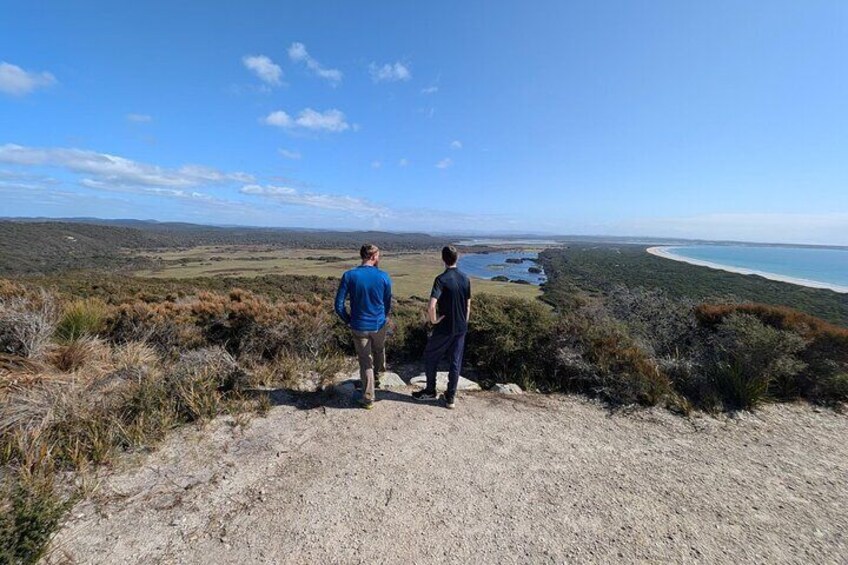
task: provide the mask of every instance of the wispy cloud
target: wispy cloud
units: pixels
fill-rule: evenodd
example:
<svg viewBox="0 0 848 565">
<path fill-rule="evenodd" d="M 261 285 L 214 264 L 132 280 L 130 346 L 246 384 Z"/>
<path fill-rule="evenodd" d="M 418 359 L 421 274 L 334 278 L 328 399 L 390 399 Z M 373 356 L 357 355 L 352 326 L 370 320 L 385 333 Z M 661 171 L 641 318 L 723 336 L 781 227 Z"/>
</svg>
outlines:
<svg viewBox="0 0 848 565">
<path fill-rule="evenodd" d="M 305 64 L 306 68 L 315 75 L 328 81 L 331 85 L 336 86 L 342 81 L 343 76 L 342 72 L 336 69 L 326 68 L 309 54 L 304 44 L 299 42 L 295 42 L 289 47 L 288 52 L 289 57 L 292 61 Z"/>
<path fill-rule="evenodd" d="M 326 194 L 304 193 L 290 187 L 270 185 L 249 184 L 242 187 L 240 191 L 242 194 L 259 196 L 281 204 L 297 206 L 304 206 L 329 210 L 343 211 L 363 215 L 369 215 L 376 216 L 388 214 L 389 210 L 385 207 L 361 198 Z"/>
<path fill-rule="evenodd" d="M 400 62 L 382 64 L 381 66 L 373 62 L 369 66 L 369 71 L 371 75 L 372 79 L 375 83 L 384 82 L 408 81 L 412 77 L 411 72 L 407 66 Z"/>
<path fill-rule="evenodd" d="M 57 82 L 54 76 L 48 72 L 35 72 L 27 71 L 16 65 L 5 62 L 0 62 L 0 92 L 16 96 L 23 96 L 39 88 L 49 87 Z"/>
<path fill-rule="evenodd" d="M 382 166 L 382 162 L 379 160 L 375 160 L 371 162 L 371 167 L 375 169 L 380 169 Z"/>
<path fill-rule="evenodd" d="M 282 110 L 274 111 L 261 120 L 264 124 L 287 129 L 303 129 L 315 131 L 342 132 L 352 128 L 347 122 L 344 113 L 336 109 L 330 109 L 323 112 L 316 111 L 310 108 L 306 108 L 300 112 L 296 118 L 294 118 Z"/>
<path fill-rule="evenodd" d="M 195 165 L 187 165 L 174 169 L 165 168 L 154 165 L 142 163 L 110 154 L 71 148 L 34 148 L 11 144 L 0 145 L 0 162 L 17 165 L 30 166 L 46 166 L 63 168 L 74 173 L 92 176 L 91 181 L 108 183 L 114 186 L 136 186 L 183 189 L 209 184 L 232 182 L 249 182 L 253 180 L 253 176 L 241 172 L 227 173 L 211 168 Z"/>
<path fill-rule="evenodd" d="M 281 67 L 273 62 L 270 58 L 264 55 L 249 55 L 243 57 L 242 61 L 245 67 L 252 72 L 261 80 L 269 85 L 276 86 L 280 86 L 283 73 Z"/>
<path fill-rule="evenodd" d="M 149 123 L 153 120 L 152 116 L 144 114 L 133 113 L 129 113 L 126 117 L 127 120 L 134 123 Z"/>
<path fill-rule="evenodd" d="M 457 140 L 453 140 L 450 144 L 451 149 L 458 150 L 462 149 L 463 145 L 461 141 Z"/>
<path fill-rule="evenodd" d="M 443 159 L 442 159 L 436 163 L 435 167 L 441 169 L 446 169 L 453 165 L 453 160 L 450 158 L 445 158 Z"/>
<path fill-rule="evenodd" d="M 406 158 L 401 158 L 398 163 L 398 166 L 403 167 L 405 167 L 409 165 L 409 160 Z"/>
<path fill-rule="evenodd" d="M 422 89 L 421 88 L 421 93 L 425 95 L 428 95 L 433 94 L 439 91 L 439 86 L 435 85 L 431 85 L 433 86 L 426 87 Z"/>
<path fill-rule="evenodd" d="M 288 159 L 295 160 L 300 160 L 302 156 L 300 152 L 291 150 L 283 149 L 279 149 L 278 151 L 280 155 Z"/>
</svg>

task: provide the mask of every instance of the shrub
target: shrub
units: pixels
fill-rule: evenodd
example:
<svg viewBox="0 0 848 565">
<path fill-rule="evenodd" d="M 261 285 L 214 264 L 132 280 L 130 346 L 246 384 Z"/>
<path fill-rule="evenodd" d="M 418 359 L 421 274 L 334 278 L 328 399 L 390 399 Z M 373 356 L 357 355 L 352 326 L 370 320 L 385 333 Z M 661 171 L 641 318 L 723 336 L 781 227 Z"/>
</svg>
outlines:
<svg viewBox="0 0 848 565">
<path fill-rule="evenodd" d="M 767 395 L 785 399 L 795 397 L 800 392 L 795 378 L 806 366 L 796 355 L 805 348 L 805 342 L 799 335 L 765 325 L 752 315 L 733 313 L 717 326 L 711 345 L 711 370 L 716 391 L 728 407 L 748 409 L 763 401 Z"/>
<path fill-rule="evenodd" d="M 44 292 L 34 298 L 16 296 L 0 299 L 0 348 L 3 352 L 30 358 L 34 358 L 40 356 L 49 342 L 57 323 L 57 307 L 53 297 Z"/>
<path fill-rule="evenodd" d="M 551 347 L 554 318 L 550 309 L 540 302 L 514 298 L 497 297 L 483 294 L 477 297 L 473 304 L 466 345 L 466 354 L 469 363 L 474 364 L 497 382 L 519 382 L 523 387 L 533 386 L 546 380 L 548 370 L 553 364 Z"/>
<path fill-rule="evenodd" d="M 614 404 L 634 404 L 653 405 L 674 396 L 672 384 L 656 363 L 641 349 L 633 341 L 622 324 L 606 318 L 590 318 L 583 311 L 562 316 L 556 329 L 557 341 L 556 369 L 553 389 L 583 392 L 599 396 Z"/>
<path fill-rule="evenodd" d="M 679 355 L 692 349 L 697 339 L 697 321 L 693 313 L 695 302 L 685 299 L 674 299 L 660 289 L 630 288 L 623 285 L 617 285 L 606 295 L 605 300 L 612 316 L 626 324 L 631 335 L 645 345 L 657 356 Z"/>
<path fill-rule="evenodd" d="M 75 496 L 62 497 L 57 491 L 52 475 L 38 475 L 26 477 L 16 477 L 17 480 L 0 485 L 0 563 L 17 564 L 34 564 L 40 561 L 54 532 L 65 514 L 76 500 Z"/>
<path fill-rule="evenodd" d="M 74 301 L 66 305 L 56 331 L 56 337 L 63 341 L 73 341 L 88 336 L 96 336 L 104 330 L 107 317 L 107 306 L 98 299 L 84 299 Z"/>
</svg>

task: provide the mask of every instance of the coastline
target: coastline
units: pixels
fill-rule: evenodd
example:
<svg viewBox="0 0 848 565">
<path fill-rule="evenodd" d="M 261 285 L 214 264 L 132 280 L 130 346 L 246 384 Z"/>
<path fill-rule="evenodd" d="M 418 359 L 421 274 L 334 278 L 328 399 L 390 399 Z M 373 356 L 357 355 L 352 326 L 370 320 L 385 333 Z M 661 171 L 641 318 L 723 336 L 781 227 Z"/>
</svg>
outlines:
<svg viewBox="0 0 848 565">
<path fill-rule="evenodd" d="M 848 286 L 844 286 L 825 282 L 787 276 L 774 273 L 730 266 L 717 263 L 689 258 L 673 253 L 674 246 L 655 246 L 645 249 L 649 254 L 660 257 L 690 264 L 743 275 L 756 275 L 767 279 L 811 288 L 831 290 L 838 293 L 848 293 Z"/>
</svg>

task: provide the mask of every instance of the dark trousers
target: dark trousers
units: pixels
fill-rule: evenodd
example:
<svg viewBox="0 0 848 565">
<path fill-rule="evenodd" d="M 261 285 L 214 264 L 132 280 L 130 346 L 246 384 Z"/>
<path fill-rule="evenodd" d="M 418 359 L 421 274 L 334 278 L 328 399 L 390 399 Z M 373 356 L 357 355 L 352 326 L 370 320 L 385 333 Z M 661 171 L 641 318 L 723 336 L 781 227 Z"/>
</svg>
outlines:
<svg viewBox="0 0 848 565">
<path fill-rule="evenodd" d="M 452 335 L 444 335 L 435 333 L 429 337 L 424 354 L 426 380 L 427 378 L 426 390 L 431 391 L 436 391 L 436 374 L 439 361 L 446 355 L 450 361 L 446 396 L 451 397 L 455 395 L 462 364 L 466 334 Z"/>
</svg>

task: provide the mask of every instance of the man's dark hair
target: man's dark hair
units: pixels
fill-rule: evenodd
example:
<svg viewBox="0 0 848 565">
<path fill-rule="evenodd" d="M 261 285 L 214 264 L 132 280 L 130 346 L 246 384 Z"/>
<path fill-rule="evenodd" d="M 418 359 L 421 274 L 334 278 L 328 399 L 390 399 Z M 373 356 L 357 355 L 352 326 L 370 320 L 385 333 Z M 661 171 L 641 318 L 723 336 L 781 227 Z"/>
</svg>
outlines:
<svg viewBox="0 0 848 565">
<path fill-rule="evenodd" d="M 456 265 L 458 258 L 458 251 L 454 246 L 450 245 L 443 247 L 441 254 L 442 258 L 446 265 L 451 266 Z"/>
<path fill-rule="evenodd" d="M 370 260 L 375 254 L 379 252 L 379 248 L 375 245 L 371 244 L 364 244 L 360 249 L 360 255 L 363 261 Z"/>
</svg>

